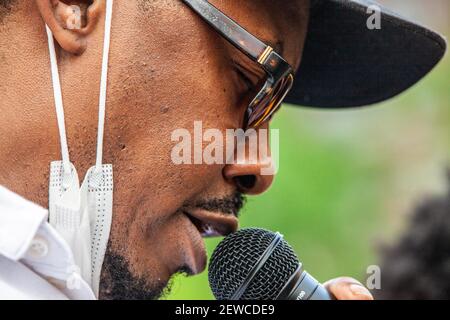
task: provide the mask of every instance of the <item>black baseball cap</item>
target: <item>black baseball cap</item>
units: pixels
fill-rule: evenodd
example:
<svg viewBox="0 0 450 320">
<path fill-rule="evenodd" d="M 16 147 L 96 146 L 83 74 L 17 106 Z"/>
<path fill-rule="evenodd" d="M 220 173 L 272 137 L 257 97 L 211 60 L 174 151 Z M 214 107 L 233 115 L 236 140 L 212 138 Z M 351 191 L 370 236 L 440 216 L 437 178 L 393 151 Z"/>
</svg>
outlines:
<svg viewBox="0 0 450 320">
<path fill-rule="evenodd" d="M 416 23 L 407 20 L 371 1 L 363 0 L 311 0 L 311 10 L 309 28 L 304 49 L 302 62 L 297 73 L 294 86 L 284 102 L 298 105 L 325 108 L 355 107 L 373 104 L 391 98 L 412 86 L 427 74 L 444 56 L 446 49 L 446 41 L 442 36 Z M 366 22 L 375 8 L 368 10 L 374 4 L 381 10 L 380 29 L 369 29 Z"/>
</svg>

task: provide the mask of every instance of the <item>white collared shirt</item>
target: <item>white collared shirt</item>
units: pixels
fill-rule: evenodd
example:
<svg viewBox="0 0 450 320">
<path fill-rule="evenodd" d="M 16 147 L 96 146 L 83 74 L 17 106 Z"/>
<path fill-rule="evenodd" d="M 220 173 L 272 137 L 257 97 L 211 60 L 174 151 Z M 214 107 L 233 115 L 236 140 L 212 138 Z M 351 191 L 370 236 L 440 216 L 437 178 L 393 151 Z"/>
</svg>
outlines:
<svg viewBox="0 0 450 320">
<path fill-rule="evenodd" d="M 94 293 L 89 286 L 81 277 L 75 264 L 71 250 L 64 240 L 47 221 L 48 212 L 43 208 L 25 199 L 5 188 L 0 185 L 0 299 L 73 299 L 88 300 L 95 299 Z"/>
</svg>

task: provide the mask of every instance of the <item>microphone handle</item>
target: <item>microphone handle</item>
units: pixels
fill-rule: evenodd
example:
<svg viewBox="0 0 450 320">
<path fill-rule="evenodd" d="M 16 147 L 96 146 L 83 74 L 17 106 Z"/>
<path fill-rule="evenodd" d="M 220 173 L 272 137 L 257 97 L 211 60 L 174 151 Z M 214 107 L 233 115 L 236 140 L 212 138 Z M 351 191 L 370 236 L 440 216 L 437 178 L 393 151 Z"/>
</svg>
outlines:
<svg viewBox="0 0 450 320">
<path fill-rule="evenodd" d="M 312 294 L 308 300 L 335 300 L 335 299 L 326 289 L 322 284 L 318 283 L 317 287 L 313 294 Z"/>
<path fill-rule="evenodd" d="M 322 284 L 321 284 L 313 277 L 304 270 L 301 279 L 296 287 L 292 292 L 287 298 L 287 300 L 332 300 L 332 297 Z"/>
<path fill-rule="evenodd" d="M 334 300 L 334 297 L 327 291 L 323 285 L 318 282 L 315 278 L 305 271 L 300 267 L 297 270 L 285 286 L 280 294 L 277 299 L 280 300 Z"/>
</svg>

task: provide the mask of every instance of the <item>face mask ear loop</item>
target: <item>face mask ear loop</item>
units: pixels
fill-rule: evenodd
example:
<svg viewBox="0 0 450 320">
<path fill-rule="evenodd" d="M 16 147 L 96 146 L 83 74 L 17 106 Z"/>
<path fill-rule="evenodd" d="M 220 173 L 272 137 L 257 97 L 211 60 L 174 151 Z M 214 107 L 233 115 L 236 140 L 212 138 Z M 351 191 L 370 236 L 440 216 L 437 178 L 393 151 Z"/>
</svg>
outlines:
<svg viewBox="0 0 450 320">
<path fill-rule="evenodd" d="M 71 169 L 66 135 L 64 113 L 60 81 L 53 35 L 49 27 L 46 24 L 46 29 L 47 33 L 50 58 L 52 80 L 53 86 L 54 100 L 57 117 L 60 139 L 61 150 L 63 166 L 63 178 L 62 185 L 64 190 L 67 190 L 70 184 L 71 174 Z"/>
<path fill-rule="evenodd" d="M 104 134 L 105 112 L 106 101 L 107 85 L 108 67 L 109 55 L 111 32 L 112 17 L 113 7 L 113 0 L 106 0 L 106 10 L 103 53 L 102 66 L 100 89 L 99 104 L 98 134 L 97 141 L 97 146 L 96 165 L 95 170 L 97 173 L 102 172 L 103 139 Z"/>
</svg>

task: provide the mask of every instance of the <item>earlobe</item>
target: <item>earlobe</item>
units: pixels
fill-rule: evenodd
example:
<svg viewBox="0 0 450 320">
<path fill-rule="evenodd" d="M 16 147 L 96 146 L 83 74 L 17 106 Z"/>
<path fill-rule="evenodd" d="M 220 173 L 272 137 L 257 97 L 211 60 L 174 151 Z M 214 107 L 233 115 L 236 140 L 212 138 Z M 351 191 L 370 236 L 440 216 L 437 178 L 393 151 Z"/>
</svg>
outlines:
<svg viewBox="0 0 450 320">
<path fill-rule="evenodd" d="M 98 24 L 99 18 L 105 7 L 105 0 L 94 0 L 87 1 L 85 0 L 71 1 L 69 5 L 60 0 L 35 0 L 39 11 L 44 21 L 51 30 L 57 42 L 65 51 L 76 55 L 80 55 L 86 50 L 87 44 L 86 38 L 95 28 Z"/>
</svg>

